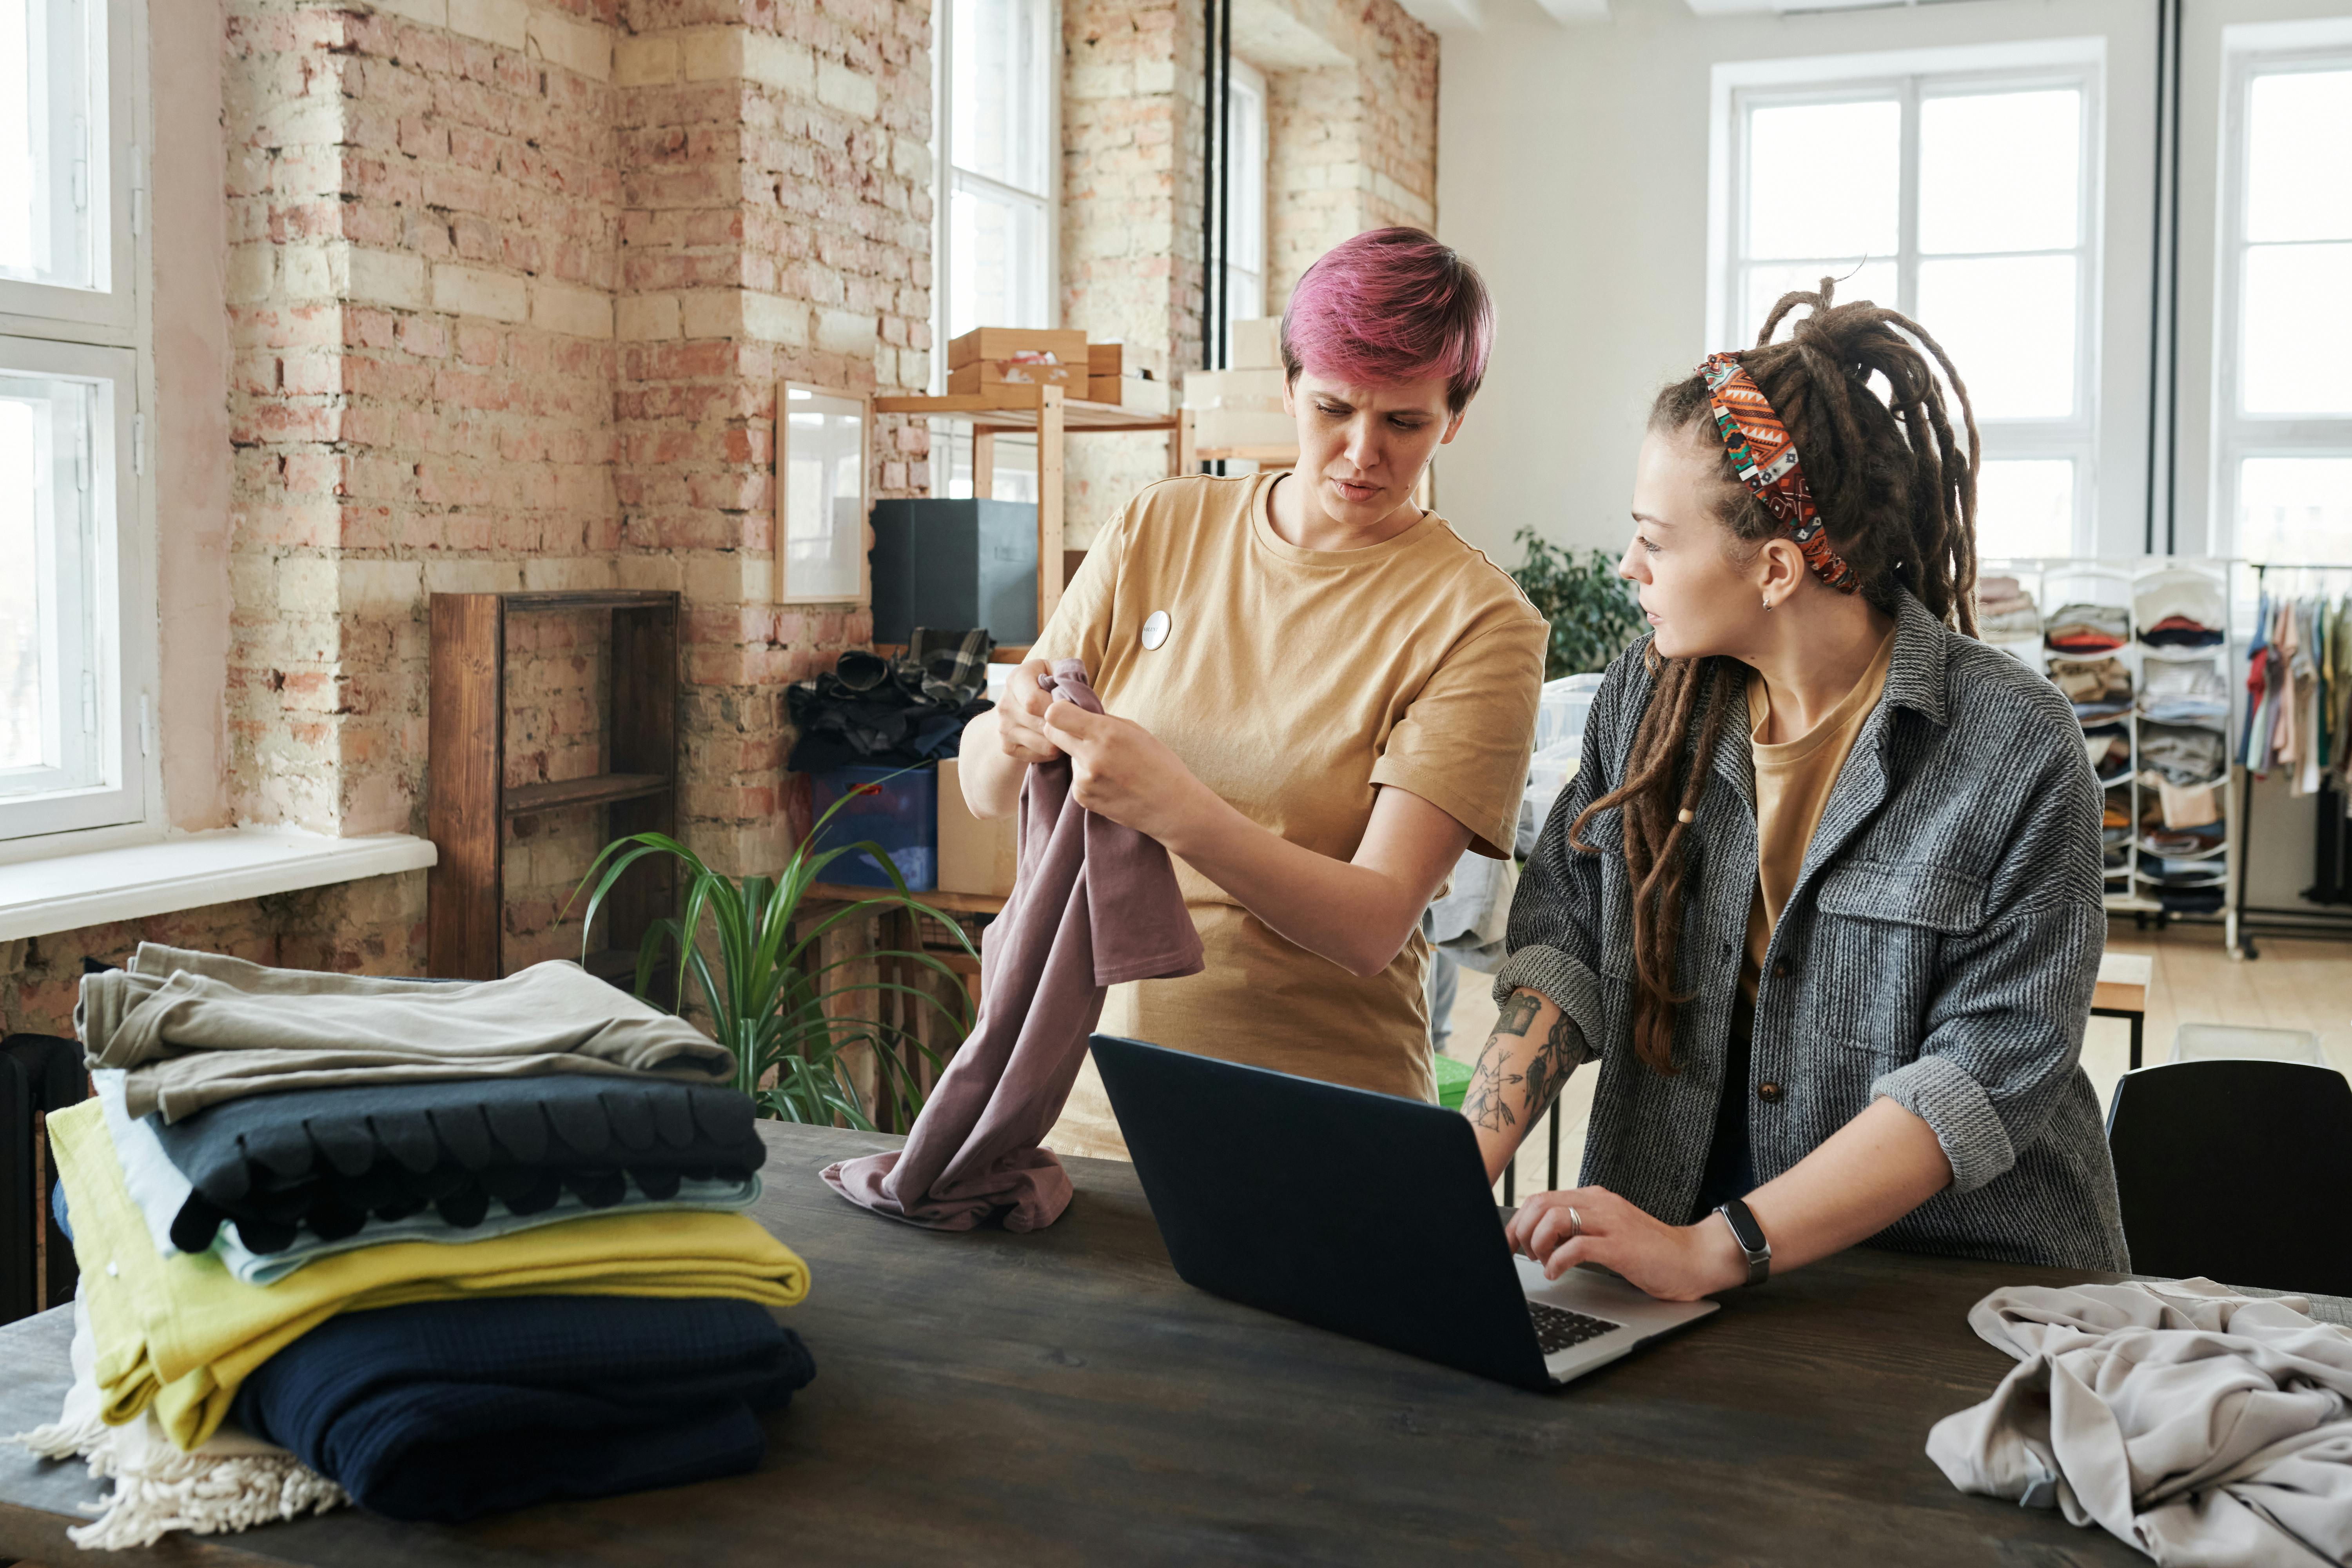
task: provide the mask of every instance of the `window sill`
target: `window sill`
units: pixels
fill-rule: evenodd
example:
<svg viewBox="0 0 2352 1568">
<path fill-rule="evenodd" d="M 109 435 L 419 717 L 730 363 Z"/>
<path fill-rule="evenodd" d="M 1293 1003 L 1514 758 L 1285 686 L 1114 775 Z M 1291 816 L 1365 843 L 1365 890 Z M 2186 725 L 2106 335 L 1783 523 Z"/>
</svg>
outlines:
<svg viewBox="0 0 2352 1568">
<path fill-rule="evenodd" d="M 430 840 L 394 833 L 342 839 L 283 828 L 242 828 L 184 835 L 148 844 L 0 866 L 0 941 L 15 940 L 432 867 L 438 856 Z"/>
</svg>

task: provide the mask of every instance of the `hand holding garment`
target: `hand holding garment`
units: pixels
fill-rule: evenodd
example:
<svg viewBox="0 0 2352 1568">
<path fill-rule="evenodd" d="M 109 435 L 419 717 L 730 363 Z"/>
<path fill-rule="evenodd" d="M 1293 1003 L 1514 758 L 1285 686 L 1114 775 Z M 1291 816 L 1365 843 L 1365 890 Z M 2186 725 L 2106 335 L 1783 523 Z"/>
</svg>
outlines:
<svg viewBox="0 0 2352 1568">
<path fill-rule="evenodd" d="M 285 1445 L 320 1473 L 340 1482 L 360 1506 L 397 1520 L 454 1522 L 550 1500 L 594 1498 L 751 1472 L 765 1452 L 758 1412 L 782 1407 L 814 1373 L 803 1342 L 757 1305 L 732 1300 L 653 1300 L 593 1297 L 520 1297 L 427 1303 L 344 1314 L 305 1335 L 257 1369 L 236 1395 L 236 1419 L 250 1432 Z"/>
<path fill-rule="evenodd" d="M 377 1224 L 426 1215 L 449 1226 L 470 1228 L 497 1218 L 608 1207 L 622 1201 L 673 1199 L 685 1180 L 756 1191 L 755 1173 L 767 1158 L 750 1098 L 731 1087 L 649 1075 L 566 1074 L 528 1079 L 465 1079 L 272 1093 L 227 1100 L 169 1124 L 152 1116 L 133 1121 L 184 1176 L 185 1202 L 168 1231 L 178 1250 L 203 1252 L 224 1223 L 236 1226 L 239 1244 L 256 1253 L 278 1253 L 306 1242 L 338 1242 Z"/>
<path fill-rule="evenodd" d="M 1204 954 L 1165 849 L 1151 838 L 1088 812 L 1072 798 L 1072 765 L 1063 759 L 1030 767 L 1021 794 L 1018 867 L 1013 892 L 982 940 L 982 1014 L 919 1116 L 904 1149 L 829 1165 L 823 1177 L 850 1202 L 931 1229 L 965 1230 L 1002 1209 L 1009 1229 L 1027 1232 L 1051 1224 L 1068 1205 L 1072 1185 L 1058 1161 L 1038 1143 L 1061 1113 L 1111 984 L 1199 973 Z M 1103 711 L 1078 659 L 1059 659 L 1039 679 L 1049 690 L 1091 712 Z"/>
<path fill-rule="evenodd" d="M 732 1054 L 683 1021 L 607 984 L 568 961 L 543 962 L 500 980 L 475 984 L 399 980 L 268 968 L 239 959 L 142 943 L 130 968 L 84 975 L 75 1016 L 89 1067 L 130 1068 L 125 1092 L 131 1115 L 161 1110 L 169 1121 L 243 1095 L 359 1083 L 579 1071 L 618 1074 L 668 1068 L 694 1080 L 727 1079 L 734 1070 Z"/>
<path fill-rule="evenodd" d="M 1969 1312 L 1979 1336 L 2020 1361 L 1989 1401 L 1940 1421 L 1928 1436 L 1927 1453 L 1958 1489 L 2057 1509 L 2077 1526 L 2095 1522 L 2162 1563 L 2207 1568 L 2352 1562 L 2352 1331 L 2313 1321 L 2302 1298 L 2246 1298 L 2204 1279 L 1995 1290 Z"/>
<path fill-rule="evenodd" d="M 267 1288 L 239 1283 L 213 1255 L 158 1253 L 126 1186 L 100 1103 L 89 1101 L 47 1118 L 49 1138 L 70 1206 L 76 1254 L 87 1289 L 97 1352 L 95 1373 L 109 1422 L 125 1422 L 152 1405 L 172 1442 L 187 1450 L 207 1440 L 225 1417 L 236 1390 L 256 1367 L 339 1313 L 420 1300 L 465 1300 L 500 1295 L 581 1295 L 729 1298 L 787 1307 L 804 1298 L 809 1279 L 803 1261 L 746 1215 L 698 1213 L 596 1215 L 508 1237 L 454 1245 L 396 1242 L 324 1258 Z"/>
</svg>

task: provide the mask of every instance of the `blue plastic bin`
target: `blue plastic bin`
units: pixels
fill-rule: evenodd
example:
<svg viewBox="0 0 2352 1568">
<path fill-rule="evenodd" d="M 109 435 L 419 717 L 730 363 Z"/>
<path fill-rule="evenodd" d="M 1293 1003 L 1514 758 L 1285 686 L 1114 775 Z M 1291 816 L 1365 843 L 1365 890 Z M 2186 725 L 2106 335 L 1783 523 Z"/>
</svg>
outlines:
<svg viewBox="0 0 2352 1568">
<path fill-rule="evenodd" d="M 938 856 L 937 816 L 938 770 L 934 764 L 910 769 L 883 766 L 849 765 L 812 774 L 814 816 L 821 816 L 835 802 L 847 796 L 847 803 L 818 833 L 814 852 L 868 840 L 882 847 L 909 889 L 929 890 L 935 889 Z M 890 879 L 870 852 L 859 851 L 833 861 L 824 871 L 823 880 L 862 887 L 890 888 Z"/>
</svg>

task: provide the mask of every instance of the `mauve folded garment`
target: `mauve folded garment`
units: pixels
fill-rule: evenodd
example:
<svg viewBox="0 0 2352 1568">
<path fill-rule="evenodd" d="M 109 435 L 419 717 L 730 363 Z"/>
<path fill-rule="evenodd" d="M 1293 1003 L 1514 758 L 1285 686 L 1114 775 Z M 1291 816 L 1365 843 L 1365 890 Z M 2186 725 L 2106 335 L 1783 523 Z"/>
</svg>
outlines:
<svg viewBox="0 0 2352 1568">
<path fill-rule="evenodd" d="M 595 1498 L 751 1471 L 765 1451 L 758 1412 L 782 1407 L 814 1373 L 802 1342 L 761 1307 L 738 1300 L 563 1296 L 426 1302 L 338 1315 L 295 1341 L 248 1377 L 235 1398 L 234 1417 L 248 1434 L 289 1449 L 312 1468 L 342 1485 L 361 1506 L 399 1520 L 454 1522 L 550 1500 Z"/>
<path fill-rule="evenodd" d="M 224 1101 L 176 1122 L 147 1118 L 168 1156 L 195 1189 L 172 1226 L 172 1242 L 184 1251 L 205 1251 L 224 1221 L 234 1222 L 245 1247 L 259 1254 L 280 1251 L 305 1229 L 331 1241 L 357 1232 L 369 1217 L 397 1219 L 433 1207 L 453 1226 L 478 1225 L 495 1201 L 517 1215 L 544 1211 L 568 1191 L 593 1208 L 621 1202 L 632 1183 L 647 1198 L 669 1199 L 681 1180 L 743 1179 L 767 1158 L 750 1099 L 734 1089 L 651 1076 L 558 1075 L 527 1079 L 464 1079 L 284 1092 Z"/>
<path fill-rule="evenodd" d="M 1060 759 L 1029 767 L 1021 795 L 1018 863 L 1013 891 L 982 939 L 982 1015 L 921 1110 L 904 1149 L 834 1164 L 822 1176 L 847 1199 L 887 1215 L 936 1229 L 968 1230 L 1001 1210 L 1007 1228 L 1027 1232 L 1051 1224 L 1065 1210 L 1073 1190 L 1065 1169 L 1039 1142 L 1060 1116 L 1111 984 L 1195 974 L 1203 967 L 1203 951 L 1164 847 L 1144 835 L 1088 813 L 1073 799 L 1071 764 Z M 1078 659 L 1062 659 L 1038 679 L 1047 690 L 1094 713 L 1103 710 Z"/>
</svg>

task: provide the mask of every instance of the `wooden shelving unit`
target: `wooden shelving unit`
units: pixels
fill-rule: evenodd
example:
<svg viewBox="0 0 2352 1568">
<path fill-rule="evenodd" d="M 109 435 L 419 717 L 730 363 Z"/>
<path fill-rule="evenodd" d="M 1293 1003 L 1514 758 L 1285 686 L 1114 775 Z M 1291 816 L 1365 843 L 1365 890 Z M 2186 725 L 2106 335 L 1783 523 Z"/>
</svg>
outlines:
<svg viewBox="0 0 2352 1568">
<path fill-rule="evenodd" d="M 1199 459 L 1193 449 L 1190 411 L 1148 414 L 1115 405 L 1069 399 L 1057 385 L 992 385 L 976 393 L 933 396 L 885 396 L 872 401 L 875 414 L 968 419 L 973 422 L 973 495 L 986 500 L 992 490 L 994 437 L 999 434 L 1035 432 L 1038 437 L 1038 626 L 1042 631 L 1061 596 L 1073 564 L 1066 552 L 1063 506 L 1064 440 L 1067 433 L 1167 431 L 1171 475 L 1190 473 Z"/>
<path fill-rule="evenodd" d="M 607 813 L 605 838 L 675 828 L 679 595 L 662 591 L 555 592 L 432 595 L 427 825 L 440 857 L 428 877 L 427 970 L 435 977 L 489 979 L 503 975 L 503 825 L 510 819 L 559 809 L 601 805 Z M 504 782 L 506 623 L 509 616 L 576 610 L 608 610 L 612 616 L 604 773 L 583 778 L 506 788 Z M 592 957 L 588 968 L 610 979 L 631 973 L 639 942 L 651 922 L 675 909 L 674 882 L 666 865 L 649 858 L 615 886 L 606 902 L 608 949 Z"/>
</svg>

